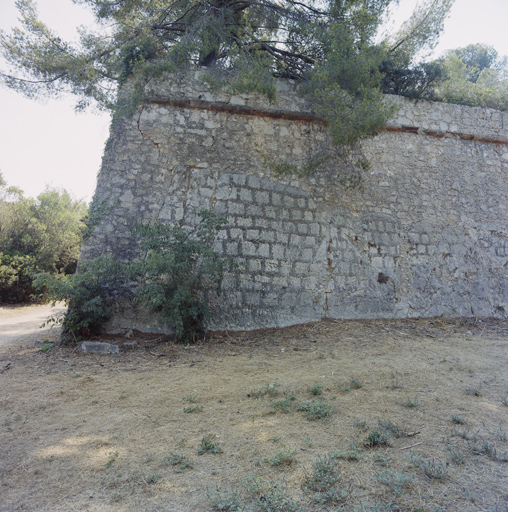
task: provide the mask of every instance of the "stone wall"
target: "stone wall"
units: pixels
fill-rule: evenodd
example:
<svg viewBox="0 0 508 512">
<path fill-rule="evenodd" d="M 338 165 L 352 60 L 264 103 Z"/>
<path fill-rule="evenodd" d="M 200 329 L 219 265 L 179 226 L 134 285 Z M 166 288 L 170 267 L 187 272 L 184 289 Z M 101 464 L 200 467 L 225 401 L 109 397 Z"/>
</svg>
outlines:
<svg viewBox="0 0 508 512">
<path fill-rule="evenodd" d="M 327 143 L 326 125 L 313 117 L 310 108 L 296 93 L 292 82 L 279 82 L 277 105 L 256 94 L 235 96 L 222 92 L 212 92 L 207 84 L 199 80 L 200 69 L 179 80 L 154 85 L 151 102 L 141 108 L 135 118 L 117 120 L 113 125 L 98 181 L 95 200 L 110 207 L 82 249 L 82 261 L 108 252 L 125 261 L 142 256 L 129 231 L 129 223 L 156 220 L 192 225 L 199 210 L 210 209 L 229 217 L 229 225 L 216 245 L 219 252 L 238 257 L 244 264 L 224 281 L 224 303 L 217 308 L 211 328 L 246 329 L 297 324 L 329 318 L 372 318 L 450 316 L 505 316 L 508 309 L 508 114 L 490 110 L 389 97 L 401 108 L 382 134 L 363 143 L 363 151 L 373 165 L 361 189 L 346 189 L 340 183 L 341 165 L 332 161 L 307 179 L 275 177 L 270 162 L 300 162 Z M 158 330 L 158 326 L 127 299 L 119 302 L 116 314 L 107 328 L 112 332 L 134 327 L 146 331 Z"/>
</svg>

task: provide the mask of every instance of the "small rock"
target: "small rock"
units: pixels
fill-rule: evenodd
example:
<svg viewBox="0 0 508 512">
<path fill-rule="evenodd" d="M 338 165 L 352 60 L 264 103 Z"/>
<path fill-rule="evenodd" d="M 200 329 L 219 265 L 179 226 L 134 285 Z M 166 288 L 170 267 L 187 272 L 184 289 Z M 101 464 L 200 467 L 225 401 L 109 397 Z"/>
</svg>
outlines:
<svg viewBox="0 0 508 512">
<path fill-rule="evenodd" d="M 135 348 L 136 344 L 136 342 L 125 342 L 122 344 L 122 348 L 125 350 L 130 350 Z"/>
<path fill-rule="evenodd" d="M 105 354 L 114 354 L 119 353 L 119 346 L 111 344 L 102 342 L 86 341 L 81 343 L 80 347 L 80 351 L 84 353 Z"/>
</svg>

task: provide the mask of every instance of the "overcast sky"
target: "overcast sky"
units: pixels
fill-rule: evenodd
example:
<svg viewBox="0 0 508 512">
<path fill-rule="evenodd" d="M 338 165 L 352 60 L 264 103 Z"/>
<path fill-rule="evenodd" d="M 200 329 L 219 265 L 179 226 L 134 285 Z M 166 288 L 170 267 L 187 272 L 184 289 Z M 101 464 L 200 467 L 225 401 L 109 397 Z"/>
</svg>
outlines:
<svg viewBox="0 0 508 512">
<path fill-rule="evenodd" d="M 47 101 L 43 104 L 26 99 L 22 96 L 0 87 L 0 170 L 8 183 L 22 189 L 27 196 L 35 197 L 47 186 L 65 188 L 78 199 L 90 200 L 95 189 L 96 175 L 99 170 L 104 144 L 109 132 L 109 116 L 90 113 L 76 115 L 73 110 L 74 98 Z M 456 0 L 435 55 L 440 55 L 444 50 L 465 46 L 472 43 L 485 43 L 494 46 L 501 55 L 508 55 L 508 34 L 506 26 L 508 19 L 508 0 Z M 41 19 L 66 39 L 74 38 L 76 25 L 87 24 L 92 18 L 83 8 L 73 4 L 71 0 L 37 0 Z M 0 29 L 7 30 L 18 22 L 15 0 L 0 0 Z M 397 16 L 405 19 L 409 16 L 418 0 L 400 0 Z"/>
</svg>

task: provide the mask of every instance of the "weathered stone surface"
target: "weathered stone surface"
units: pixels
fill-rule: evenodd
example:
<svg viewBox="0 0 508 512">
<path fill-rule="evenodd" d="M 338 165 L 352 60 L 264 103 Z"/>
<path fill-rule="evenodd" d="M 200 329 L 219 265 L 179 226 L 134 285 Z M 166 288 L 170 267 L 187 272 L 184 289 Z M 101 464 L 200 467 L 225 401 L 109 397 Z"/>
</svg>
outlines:
<svg viewBox="0 0 508 512">
<path fill-rule="evenodd" d="M 98 180 L 96 198 L 112 206 L 83 247 L 81 259 L 87 260 L 107 252 L 126 262 L 140 256 L 139 247 L 131 237 L 129 222 L 159 220 L 188 226 L 196 222 L 198 210 L 209 209 L 229 217 L 229 226 L 217 242 L 216 249 L 245 263 L 224 279 L 224 302 L 217 307 L 211 328 L 244 329 L 288 325 L 318 320 L 324 317 L 341 318 L 426 317 L 444 314 L 456 316 L 505 316 L 508 309 L 508 145 L 508 114 L 492 110 L 389 97 L 401 107 L 385 133 L 363 143 L 363 150 L 373 166 L 361 189 L 347 190 L 339 183 L 340 168 L 335 161 L 307 179 L 275 176 L 267 162 L 298 162 L 326 141 L 326 126 L 312 118 L 311 108 L 297 95 L 291 82 L 280 82 L 277 106 L 256 94 L 235 96 L 223 92 L 213 93 L 197 76 L 178 82 L 167 80 L 153 87 L 152 96 L 172 100 L 145 105 L 133 119 L 115 121 Z M 136 309 L 126 292 L 107 328 L 112 332 L 135 328 L 145 332 L 165 330 L 143 311 Z"/>
<path fill-rule="evenodd" d="M 81 343 L 80 347 L 80 351 L 84 353 L 103 354 L 115 354 L 119 353 L 119 347 L 115 345 L 102 342 L 86 341 Z"/>
</svg>

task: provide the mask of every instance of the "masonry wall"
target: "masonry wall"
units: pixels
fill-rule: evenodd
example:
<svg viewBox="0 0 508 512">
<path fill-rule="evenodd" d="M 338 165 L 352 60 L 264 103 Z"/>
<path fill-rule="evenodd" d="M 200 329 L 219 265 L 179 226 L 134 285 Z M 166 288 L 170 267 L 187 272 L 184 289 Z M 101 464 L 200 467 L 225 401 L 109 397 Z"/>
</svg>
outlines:
<svg viewBox="0 0 508 512">
<path fill-rule="evenodd" d="M 347 189 L 340 184 L 341 163 L 331 162 L 308 179 L 275 177 L 269 163 L 302 161 L 326 143 L 326 126 L 313 117 L 310 108 L 296 93 L 292 82 L 280 82 L 277 105 L 253 94 L 237 96 L 212 91 L 198 78 L 203 71 L 195 70 L 182 80 L 156 84 L 151 94 L 153 101 L 142 107 L 134 118 L 114 122 L 96 189 L 96 201 L 109 208 L 82 250 L 82 261 L 107 252 L 124 261 L 142 257 L 130 234 L 129 223 L 156 220 L 192 225 L 199 210 L 210 209 L 229 217 L 229 224 L 216 248 L 245 262 L 241 268 L 225 277 L 224 303 L 217 308 L 211 328 L 246 329 L 297 324 L 329 318 L 372 318 L 450 316 L 505 316 L 508 309 L 508 115 L 499 111 L 393 98 L 401 108 L 382 134 L 363 143 L 363 151 L 373 165 L 361 189 Z M 127 294 L 117 305 L 116 313 L 107 328 L 113 332 L 132 327 L 147 331 L 159 330 L 153 319 L 134 307 Z"/>
</svg>

